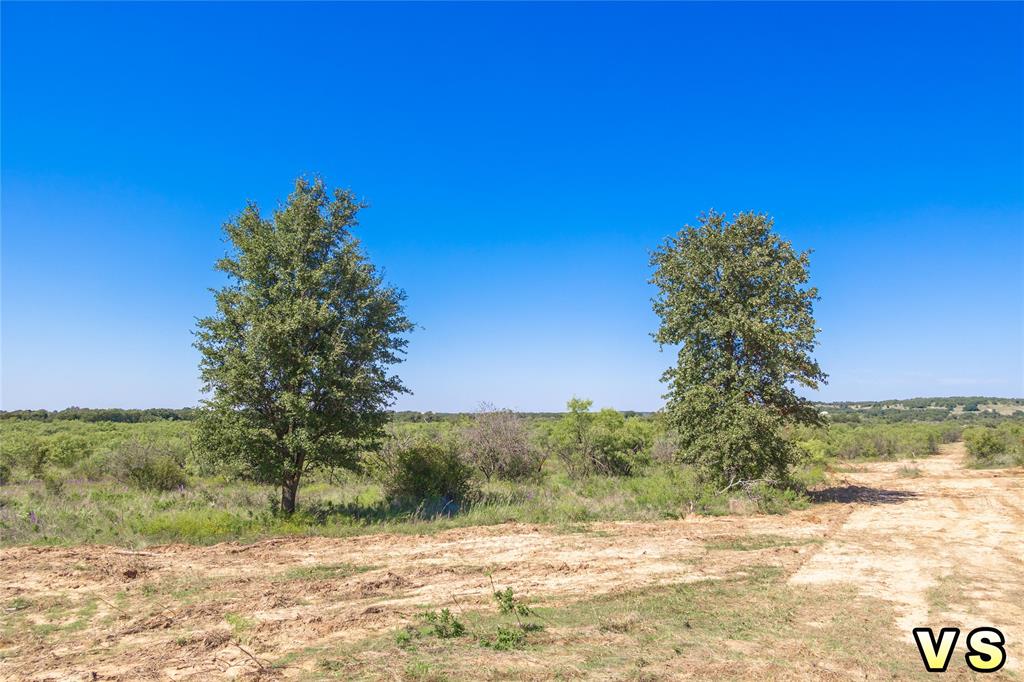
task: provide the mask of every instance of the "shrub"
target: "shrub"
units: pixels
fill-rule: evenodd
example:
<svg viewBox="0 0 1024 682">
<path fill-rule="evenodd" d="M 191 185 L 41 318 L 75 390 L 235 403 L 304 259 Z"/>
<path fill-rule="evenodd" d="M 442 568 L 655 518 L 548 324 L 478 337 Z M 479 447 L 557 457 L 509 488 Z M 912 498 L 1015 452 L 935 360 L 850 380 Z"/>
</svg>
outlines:
<svg viewBox="0 0 1024 682">
<path fill-rule="evenodd" d="M 51 469 L 44 472 L 42 478 L 44 487 L 49 494 L 59 497 L 63 494 L 65 481 L 62 475 L 57 471 Z"/>
<path fill-rule="evenodd" d="M 1002 432 L 992 428 L 981 427 L 964 430 L 964 440 L 970 454 L 980 459 L 988 459 L 1009 451 L 1009 441 Z"/>
<path fill-rule="evenodd" d="M 32 439 L 27 444 L 25 452 L 25 460 L 31 474 L 34 478 L 38 478 L 42 477 L 49 459 L 49 450 L 44 443 L 37 439 Z"/>
<path fill-rule="evenodd" d="M 462 458 L 457 446 L 450 441 L 421 439 L 415 440 L 393 437 L 386 442 L 380 452 L 370 456 L 370 471 L 381 483 L 387 496 L 394 502 L 412 502 L 439 498 L 455 503 L 464 501 L 472 490 L 471 481 L 472 471 Z"/>
<path fill-rule="evenodd" d="M 117 465 L 117 478 L 123 482 L 145 490 L 172 490 L 186 484 L 187 478 L 183 468 L 171 451 L 154 444 L 147 444 L 136 441 L 131 441 L 122 447 Z"/>
<path fill-rule="evenodd" d="M 522 480 L 539 474 L 544 460 L 540 450 L 531 445 L 528 428 L 523 418 L 510 410 L 496 410 L 491 406 L 485 405 L 474 417 L 472 423 L 463 432 L 466 460 L 481 472 L 488 481 L 493 477 L 505 480 Z"/>
<path fill-rule="evenodd" d="M 9 462 L 5 459 L 0 459 L 0 486 L 8 484 L 12 479 L 12 468 Z"/>
<path fill-rule="evenodd" d="M 91 447 L 88 441 L 81 436 L 62 434 L 53 437 L 46 443 L 49 459 L 56 464 L 63 467 L 68 467 L 85 458 L 91 454 Z"/>
<path fill-rule="evenodd" d="M 112 459 L 112 453 L 95 453 L 75 463 L 71 470 L 74 477 L 91 481 L 98 481 L 115 475 L 116 473 Z"/>
<path fill-rule="evenodd" d="M 767 514 L 782 514 L 794 509 L 799 509 L 807 506 L 807 499 L 802 493 L 790 487 L 773 486 L 766 483 L 759 483 L 752 486 L 748 493 L 751 499 L 755 501 L 759 512 Z"/>
<path fill-rule="evenodd" d="M 628 419 L 615 410 L 606 408 L 595 414 L 589 411 L 593 401 L 574 398 L 567 403 L 568 413 L 553 425 L 548 435 L 548 445 L 561 459 L 570 477 L 576 478 L 597 473 L 611 475 L 629 475 L 648 462 L 648 450 L 653 439 L 653 425 L 649 422 L 635 418 Z"/>
<path fill-rule="evenodd" d="M 824 451 L 843 459 L 871 458 L 894 459 L 900 457 L 917 457 L 937 453 L 939 442 L 952 442 L 959 434 L 957 427 L 940 424 L 902 423 L 898 424 L 868 424 L 857 426 L 842 424 L 833 424 L 828 431 L 817 436 L 826 444 Z M 803 446 L 806 450 L 811 441 L 806 441 Z"/>
</svg>

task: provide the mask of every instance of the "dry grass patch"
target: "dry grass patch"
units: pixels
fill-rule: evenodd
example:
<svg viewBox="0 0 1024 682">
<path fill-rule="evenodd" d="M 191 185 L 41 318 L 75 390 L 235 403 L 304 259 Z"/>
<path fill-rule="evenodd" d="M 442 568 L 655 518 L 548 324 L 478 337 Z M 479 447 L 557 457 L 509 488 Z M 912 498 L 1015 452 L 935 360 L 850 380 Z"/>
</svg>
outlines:
<svg viewBox="0 0 1024 682">
<path fill-rule="evenodd" d="M 555 608 L 533 607 L 545 629 L 527 633 L 522 650 L 498 651 L 482 646 L 474 633 L 491 632 L 502 622 L 499 614 L 487 611 L 451 611 L 465 625 L 468 635 L 448 638 L 385 636 L 368 639 L 334 650 L 319 652 L 315 675 L 346 679 L 537 679 L 747 679 L 754 676 L 775 679 L 842 677 L 901 679 L 926 678 L 913 645 L 894 636 L 894 613 L 885 602 L 857 597 L 852 589 L 787 586 L 784 572 L 776 566 L 750 565 L 726 577 L 596 596 Z"/>
</svg>

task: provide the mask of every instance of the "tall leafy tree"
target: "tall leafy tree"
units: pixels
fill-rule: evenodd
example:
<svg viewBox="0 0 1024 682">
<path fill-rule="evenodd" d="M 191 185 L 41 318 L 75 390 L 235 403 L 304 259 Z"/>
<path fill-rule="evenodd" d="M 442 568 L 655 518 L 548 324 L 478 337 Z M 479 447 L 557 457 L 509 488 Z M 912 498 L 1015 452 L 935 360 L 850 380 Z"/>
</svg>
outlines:
<svg viewBox="0 0 1024 682">
<path fill-rule="evenodd" d="M 256 477 L 281 484 L 281 509 L 293 513 L 302 475 L 315 467 L 352 466 L 360 449 L 376 442 L 388 417 L 386 411 L 397 394 L 407 390 L 389 368 L 401 360 L 412 325 L 403 312 L 404 292 L 387 286 L 351 232 L 364 205 L 349 191 L 328 192 L 321 180 L 298 179 L 292 194 L 267 220 L 253 202 L 223 228 L 232 249 L 215 266 L 228 275 L 229 284 L 215 292 L 216 314 L 199 320 L 195 344 L 202 356 L 200 369 L 206 390 L 213 393 L 198 423 L 198 439 L 211 452 L 243 462 Z"/>
<path fill-rule="evenodd" d="M 788 423 L 818 424 L 821 418 L 812 404 L 795 394 L 795 386 L 814 388 L 828 379 L 812 356 L 817 341 L 813 305 L 818 298 L 816 288 L 808 286 L 809 251 L 800 253 L 773 231 L 774 221 L 763 213 L 739 213 L 730 222 L 724 214 L 710 212 L 701 216 L 696 227 L 687 225 L 652 253 L 653 279 L 658 291 L 652 305 L 662 321 L 654 337 L 660 345 L 679 346 L 677 362 L 662 375 L 668 386 L 666 417 L 679 432 L 682 459 L 702 468 L 709 476 L 727 485 L 764 478 L 783 480 L 796 456 L 795 446 L 784 437 L 783 428 Z"/>
</svg>

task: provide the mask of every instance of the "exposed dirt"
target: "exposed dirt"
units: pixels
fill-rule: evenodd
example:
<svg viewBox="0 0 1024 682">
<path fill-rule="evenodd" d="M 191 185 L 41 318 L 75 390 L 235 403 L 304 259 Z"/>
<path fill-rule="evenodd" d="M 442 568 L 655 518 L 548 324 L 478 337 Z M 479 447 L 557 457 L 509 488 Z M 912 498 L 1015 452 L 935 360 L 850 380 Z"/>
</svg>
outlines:
<svg viewBox="0 0 1024 682">
<path fill-rule="evenodd" d="M 1021 470 L 973 470 L 962 468 L 965 453 L 962 442 L 943 446 L 940 455 L 910 462 L 874 463 L 859 468 L 863 470 L 841 475 L 845 481 L 827 493 L 834 499 L 849 499 L 857 503 L 845 522 L 790 579 L 791 584 L 853 583 L 861 593 L 891 601 L 897 606 L 899 629 L 908 635 L 913 626 L 956 626 L 969 628 L 995 624 L 1005 633 L 1011 653 L 1005 668 L 1020 670 L 1024 639 L 1024 481 Z"/>
<path fill-rule="evenodd" d="M 0 550 L 0 679 L 206 679 L 253 674 L 289 653 L 365 638 L 412 621 L 424 605 L 490 608 L 491 580 L 550 606 L 601 593 L 666 583 L 700 580 L 733 573 L 754 562 L 782 567 L 791 585 L 852 584 L 864 594 L 893 603 L 899 615 L 891 636 L 908 640 L 911 626 L 998 625 L 1008 637 L 1008 670 L 1018 669 L 1024 652 L 1024 477 L 1022 470 L 973 471 L 962 467 L 963 446 L 953 443 L 936 456 L 909 462 L 860 464 L 821 494 L 822 504 L 782 516 L 693 517 L 673 522 L 591 524 L 583 533 L 519 524 L 454 530 L 427 536 L 376 535 L 342 539 L 313 538 L 277 539 L 251 545 L 165 546 L 138 553 L 107 547 L 42 548 L 25 547 Z M 751 536 L 775 536 L 767 547 L 750 551 L 728 551 L 729 542 Z M 301 666 L 283 666 L 271 674 L 289 677 L 310 672 Z M 917 466 L 920 475 L 908 478 L 905 468 Z"/>
</svg>

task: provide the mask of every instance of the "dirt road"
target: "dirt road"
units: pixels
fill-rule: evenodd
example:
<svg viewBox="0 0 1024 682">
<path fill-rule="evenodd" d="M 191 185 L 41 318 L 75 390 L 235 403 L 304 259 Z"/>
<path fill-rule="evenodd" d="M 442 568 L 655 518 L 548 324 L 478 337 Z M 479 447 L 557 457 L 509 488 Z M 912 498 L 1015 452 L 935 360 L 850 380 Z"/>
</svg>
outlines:
<svg viewBox="0 0 1024 682">
<path fill-rule="evenodd" d="M 916 658 L 908 632 L 915 625 L 998 625 L 1007 636 L 1009 659 L 1001 677 L 1020 670 L 1024 649 L 1024 473 L 1020 470 L 972 470 L 963 468 L 964 447 L 953 443 L 936 456 L 909 462 L 860 464 L 841 474 L 810 509 L 781 516 L 690 517 L 679 521 L 593 524 L 576 532 L 522 525 L 469 528 L 422 536 L 373 535 L 346 539 L 306 538 L 272 540 L 252 545 L 168 546 L 137 553 L 105 547 L 46 548 L 28 547 L 0 549 L 0 679 L 204 679 L 241 676 L 319 677 L 317 656 L 324 651 L 371 642 L 416 619 L 423 608 L 457 605 L 460 610 L 491 609 L 492 581 L 547 607 L 678 583 L 705 584 L 766 566 L 776 569 L 782 588 L 800 593 L 835 586 L 892 607 L 891 626 L 880 635 Z M 523 678 L 545 679 L 547 669 L 526 653 L 502 660 Z M 648 674 L 648 678 L 693 676 L 682 665 Z M 876 673 L 847 674 L 834 666 L 828 677 L 875 677 Z M 556 622 L 548 635 L 557 646 L 561 630 Z M 783 657 L 817 655 L 797 647 Z M 355 664 L 364 677 L 376 675 Z M 635 677 L 608 673 L 597 677 Z"/>
</svg>

